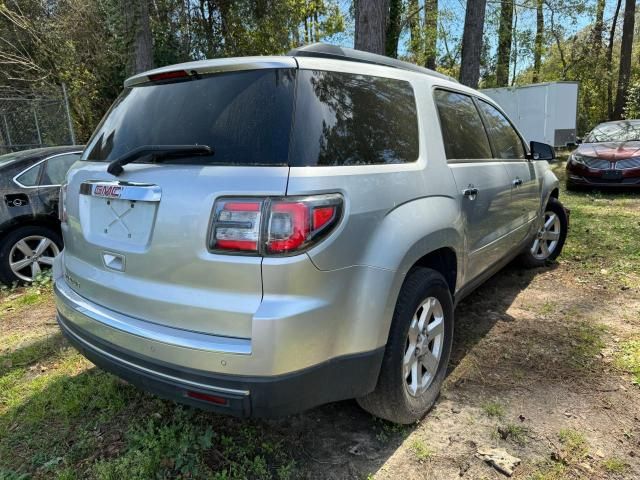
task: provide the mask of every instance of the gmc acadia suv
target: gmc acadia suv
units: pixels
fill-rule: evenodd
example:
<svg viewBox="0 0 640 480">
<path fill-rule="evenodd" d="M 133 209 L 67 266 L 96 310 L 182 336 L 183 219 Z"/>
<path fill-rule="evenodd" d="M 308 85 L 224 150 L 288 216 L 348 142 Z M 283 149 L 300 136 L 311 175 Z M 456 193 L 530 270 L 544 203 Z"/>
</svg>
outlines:
<svg viewBox="0 0 640 480">
<path fill-rule="evenodd" d="M 417 421 L 432 407 L 445 376 L 452 343 L 455 304 L 517 255 L 529 266 L 541 266 L 559 255 L 567 232 L 567 215 L 558 200 L 558 181 L 545 161 L 554 158 L 551 147 L 533 142 L 529 147 L 502 111 L 489 98 L 438 73 L 395 60 L 317 43 L 291 52 L 286 56 L 207 60 L 157 69 L 127 79 L 124 91 L 98 127 L 79 161 L 72 167 L 62 188 L 61 217 L 65 248 L 53 266 L 59 325 L 69 340 L 93 362 L 140 387 L 184 403 L 244 416 L 272 416 L 292 413 L 324 403 L 354 397 L 372 414 L 401 424 Z"/>
</svg>

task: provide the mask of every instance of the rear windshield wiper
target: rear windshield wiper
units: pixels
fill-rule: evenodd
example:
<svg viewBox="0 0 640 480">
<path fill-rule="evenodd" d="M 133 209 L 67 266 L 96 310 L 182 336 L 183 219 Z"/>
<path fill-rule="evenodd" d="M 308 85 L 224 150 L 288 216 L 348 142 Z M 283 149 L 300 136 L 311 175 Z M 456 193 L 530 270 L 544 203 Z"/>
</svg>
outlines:
<svg viewBox="0 0 640 480">
<path fill-rule="evenodd" d="M 116 177 L 124 171 L 123 166 L 147 155 L 151 156 L 151 160 L 156 162 L 169 158 L 175 158 L 191 156 L 209 156 L 214 154 L 214 150 L 210 147 L 206 145 L 149 145 L 136 148 L 111 162 L 107 167 L 107 171 Z"/>
</svg>

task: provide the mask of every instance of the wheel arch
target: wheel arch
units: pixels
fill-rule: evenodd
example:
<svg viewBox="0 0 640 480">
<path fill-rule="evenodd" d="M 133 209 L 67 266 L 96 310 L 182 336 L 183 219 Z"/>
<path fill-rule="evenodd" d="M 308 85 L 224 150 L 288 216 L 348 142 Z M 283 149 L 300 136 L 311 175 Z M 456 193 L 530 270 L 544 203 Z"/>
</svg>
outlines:
<svg viewBox="0 0 640 480">
<path fill-rule="evenodd" d="M 36 226 L 48 228 L 53 230 L 61 236 L 61 230 L 60 225 L 57 219 L 51 216 L 45 215 L 38 215 L 34 216 L 30 215 L 25 215 L 23 216 L 16 217 L 0 225 L 0 242 L 2 242 L 7 235 L 19 228 L 30 226 Z"/>
</svg>

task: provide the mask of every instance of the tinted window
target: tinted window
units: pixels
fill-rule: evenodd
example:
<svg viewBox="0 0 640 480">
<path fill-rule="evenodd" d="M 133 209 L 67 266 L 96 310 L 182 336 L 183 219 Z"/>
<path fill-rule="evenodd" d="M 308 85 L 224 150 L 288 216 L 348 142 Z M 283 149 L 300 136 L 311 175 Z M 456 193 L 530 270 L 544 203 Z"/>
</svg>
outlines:
<svg viewBox="0 0 640 480">
<path fill-rule="evenodd" d="M 222 73 L 191 80 L 170 83 L 145 85 L 126 89 L 116 102 L 88 145 L 83 158 L 90 160 L 110 161 L 138 147 L 148 145 L 209 145 L 215 150 L 215 156 L 198 158 L 199 162 L 204 161 L 216 164 L 253 165 L 287 164 L 287 159 L 293 103 L 293 90 L 295 71 L 291 69 L 262 69 L 251 71 Z"/>
<path fill-rule="evenodd" d="M 435 96 L 447 160 L 480 159 L 487 159 L 492 157 L 490 145 L 480 116 L 471 97 L 466 95 L 443 90 L 435 90 Z"/>
<path fill-rule="evenodd" d="M 525 159 L 525 152 L 521 138 L 519 136 L 505 116 L 493 106 L 481 100 L 478 103 L 479 107 L 483 114 L 487 123 L 487 127 L 494 150 L 494 157 L 504 159 Z"/>
<path fill-rule="evenodd" d="M 391 164 L 417 161 L 419 152 L 419 142 L 417 113 L 413 90 L 409 82 L 385 78 L 333 72 L 301 70 L 298 75 L 296 115 L 290 161 L 292 165 L 356 165 Z"/>
<path fill-rule="evenodd" d="M 16 178 L 16 179 L 21 185 L 29 187 L 37 186 L 38 182 L 39 173 L 41 169 L 41 164 L 35 166 L 30 168 Z"/>
<path fill-rule="evenodd" d="M 40 182 L 41 185 L 60 185 L 64 182 L 67 172 L 73 163 L 74 163 L 80 158 L 80 154 L 66 154 L 53 157 L 44 162 L 44 168 L 42 178 Z"/>
</svg>

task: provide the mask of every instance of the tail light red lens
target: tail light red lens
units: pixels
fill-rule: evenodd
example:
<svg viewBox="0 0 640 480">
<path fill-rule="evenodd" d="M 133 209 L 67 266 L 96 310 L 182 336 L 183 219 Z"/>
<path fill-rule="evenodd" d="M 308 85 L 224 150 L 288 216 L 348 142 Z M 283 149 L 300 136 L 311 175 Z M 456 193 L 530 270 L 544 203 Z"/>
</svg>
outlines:
<svg viewBox="0 0 640 480">
<path fill-rule="evenodd" d="M 246 199 L 240 198 L 223 198 L 218 200 L 214 207 L 214 214 L 210 244 L 212 250 L 222 253 L 244 252 L 249 254 L 272 255 L 288 255 L 298 253 L 311 247 L 327 236 L 338 223 L 342 212 L 343 201 L 341 196 L 337 194 L 303 197 Z"/>
</svg>

